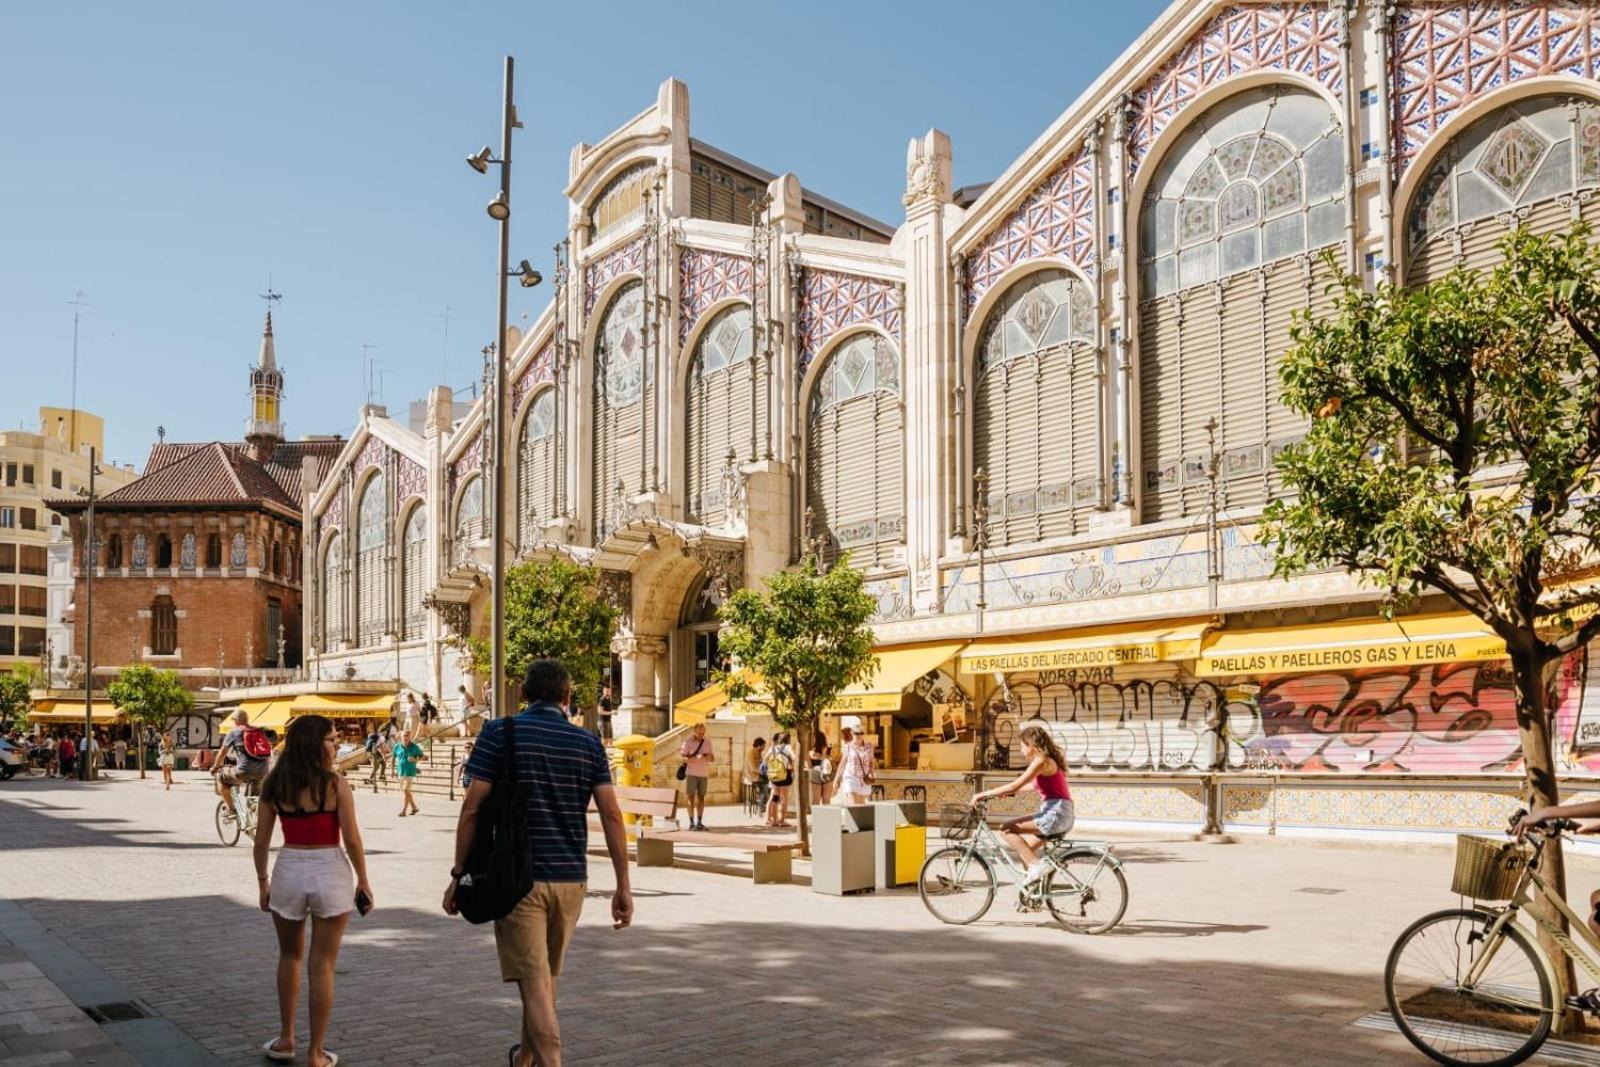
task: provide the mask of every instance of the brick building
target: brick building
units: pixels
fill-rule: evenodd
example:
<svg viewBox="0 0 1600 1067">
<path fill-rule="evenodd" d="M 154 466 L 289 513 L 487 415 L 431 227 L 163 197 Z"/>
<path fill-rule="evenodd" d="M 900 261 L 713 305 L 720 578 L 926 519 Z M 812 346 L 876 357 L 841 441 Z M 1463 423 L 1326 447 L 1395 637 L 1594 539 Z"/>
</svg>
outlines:
<svg viewBox="0 0 1600 1067">
<path fill-rule="evenodd" d="M 271 315 L 268 311 L 258 363 L 251 369 L 251 409 L 243 442 L 157 443 L 152 448 L 142 477 L 96 499 L 92 540 L 94 648 L 98 689 L 122 664 L 141 663 L 176 670 L 201 699 L 242 680 L 289 676 L 301 663 L 301 478 L 317 481 L 342 445 L 338 437 L 285 441 L 279 412 L 284 377 L 276 365 Z M 85 553 L 79 548 L 74 563 L 74 648 L 83 649 L 86 635 Z M 87 499 L 55 500 L 50 505 L 69 518 L 74 545 L 86 545 Z"/>
</svg>

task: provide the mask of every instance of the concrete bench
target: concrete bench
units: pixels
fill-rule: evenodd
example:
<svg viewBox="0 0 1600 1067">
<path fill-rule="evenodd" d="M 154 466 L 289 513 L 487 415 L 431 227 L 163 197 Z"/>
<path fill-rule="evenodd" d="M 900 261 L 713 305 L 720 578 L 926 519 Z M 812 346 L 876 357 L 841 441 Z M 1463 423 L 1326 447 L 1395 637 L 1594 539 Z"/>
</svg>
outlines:
<svg viewBox="0 0 1600 1067">
<path fill-rule="evenodd" d="M 636 824 L 631 828 L 636 838 L 636 862 L 640 867 L 674 866 L 675 844 L 679 842 L 745 850 L 753 855 L 753 881 L 757 884 L 784 883 L 792 881 L 792 855 L 800 846 L 800 842 L 761 835 L 657 828 Z M 622 814 L 676 821 L 678 793 L 675 788 L 619 787 L 615 788 Z"/>
</svg>

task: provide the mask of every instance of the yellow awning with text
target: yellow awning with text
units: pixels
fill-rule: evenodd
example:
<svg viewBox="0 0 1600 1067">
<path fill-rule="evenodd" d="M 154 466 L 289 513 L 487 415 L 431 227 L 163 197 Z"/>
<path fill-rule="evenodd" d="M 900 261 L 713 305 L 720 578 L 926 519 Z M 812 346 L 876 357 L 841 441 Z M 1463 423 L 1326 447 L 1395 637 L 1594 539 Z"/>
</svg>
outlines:
<svg viewBox="0 0 1600 1067">
<path fill-rule="evenodd" d="M 1505 643 L 1476 617 L 1465 613 L 1445 613 L 1407 617 L 1393 621 L 1361 620 L 1211 634 L 1194 670 L 1201 678 L 1247 674 L 1285 674 L 1335 670 L 1402 666 L 1443 662 L 1492 660 L 1506 657 Z"/>
<path fill-rule="evenodd" d="M 294 697 L 290 710 L 290 718 L 307 714 L 318 714 L 333 718 L 373 718 L 388 719 L 393 713 L 395 698 L 393 694 L 308 694 Z"/>
<path fill-rule="evenodd" d="M 35 702 L 28 716 L 29 722 L 70 725 L 83 723 L 85 718 L 85 706 L 82 701 L 72 702 L 53 699 L 44 699 Z M 92 703 L 90 714 L 93 723 L 103 725 L 111 724 L 122 719 L 122 712 L 113 705 L 96 701 Z"/>
<path fill-rule="evenodd" d="M 971 643 L 960 655 L 960 670 L 967 674 L 1025 672 L 1142 664 L 1194 659 L 1200 652 L 1202 637 L 1213 622 L 1209 617 L 1123 625 L 986 639 Z"/>
<path fill-rule="evenodd" d="M 875 652 L 876 670 L 871 681 L 847 687 L 823 713 L 830 714 L 870 713 L 899 710 L 905 689 L 920 678 L 948 662 L 966 646 L 964 641 L 955 641 L 881 648 Z"/>
<path fill-rule="evenodd" d="M 679 702 L 674 709 L 674 725 L 694 725 L 704 722 L 719 709 L 733 702 L 723 684 L 713 682 L 701 690 Z M 758 676 L 748 672 L 740 672 L 742 676 L 754 682 L 759 682 Z"/>
</svg>

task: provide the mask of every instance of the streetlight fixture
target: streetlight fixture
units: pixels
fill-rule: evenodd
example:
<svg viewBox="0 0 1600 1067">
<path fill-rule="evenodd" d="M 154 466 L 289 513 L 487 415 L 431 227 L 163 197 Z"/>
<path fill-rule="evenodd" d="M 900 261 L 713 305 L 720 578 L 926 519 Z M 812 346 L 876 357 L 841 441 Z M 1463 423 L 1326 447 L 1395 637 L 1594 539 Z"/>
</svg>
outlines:
<svg viewBox="0 0 1600 1067">
<path fill-rule="evenodd" d="M 481 174 L 487 174 L 488 164 L 498 162 L 493 157 L 491 147 L 486 145 L 477 153 L 466 158 L 466 162 L 476 171 Z"/>
<path fill-rule="evenodd" d="M 496 221 L 504 223 L 508 221 L 510 216 L 510 209 L 508 199 L 505 193 L 501 192 L 487 205 L 486 210 L 489 216 Z"/>
</svg>

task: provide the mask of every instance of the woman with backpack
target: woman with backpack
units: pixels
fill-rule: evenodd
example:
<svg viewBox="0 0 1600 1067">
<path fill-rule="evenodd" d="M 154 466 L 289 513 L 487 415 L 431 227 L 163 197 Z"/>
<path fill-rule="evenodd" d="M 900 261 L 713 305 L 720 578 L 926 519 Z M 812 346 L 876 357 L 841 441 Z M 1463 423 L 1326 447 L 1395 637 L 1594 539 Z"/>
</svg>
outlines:
<svg viewBox="0 0 1600 1067">
<path fill-rule="evenodd" d="M 811 790 L 811 801 L 813 805 L 824 804 L 828 783 L 832 780 L 833 768 L 830 746 L 826 734 L 818 727 L 814 726 L 813 741 L 808 759 L 809 769 L 809 783 Z"/>
<path fill-rule="evenodd" d="M 310 1046 L 306 1062 L 313 1067 L 336 1067 L 340 1057 L 324 1047 L 333 1005 L 335 962 L 352 908 L 367 914 L 373 903 L 351 786 L 334 768 L 338 736 L 329 718 L 310 714 L 290 721 L 283 751 L 262 786 L 253 855 L 258 878 L 260 908 L 272 915 L 279 946 L 276 982 L 280 1013 L 280 1033 L 261 1046 L 266 1058 L 285 1063 L 295 1061 L 295 1024 L 306 919 L 312 926 L 308 967 Z M 273 829 L 282 820 L 283 844 L 269 878 L 267 871 Z"/>
<path fill-rule="evenodd" d="M 765 765 L 771 790 L 771 798 L 768 803 L 766 825 L 778 828 L 786 828 L 790 825 L 787 821 L 789 795 L 795 780 L 795 757 L 789 745 L 789 734 L 781 732 L 774 736 L 774 740 L 765 757 Z"/>
</svg>

